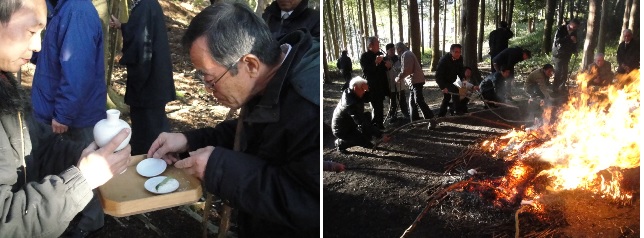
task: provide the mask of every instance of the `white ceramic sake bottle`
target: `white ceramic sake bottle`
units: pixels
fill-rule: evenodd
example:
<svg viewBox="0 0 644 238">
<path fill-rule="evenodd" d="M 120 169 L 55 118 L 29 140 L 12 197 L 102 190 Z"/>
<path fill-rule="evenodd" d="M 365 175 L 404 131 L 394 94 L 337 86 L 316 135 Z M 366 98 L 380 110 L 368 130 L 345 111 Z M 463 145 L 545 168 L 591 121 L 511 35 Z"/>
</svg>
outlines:
<svg viewBox="0 0 644 238">
<path fill-rule="evenodd" d="M 123 120 L 120 119 L 120 111 L 113 109 L 106 110 L 107 118 L 101 120 L 94 126 L 93 133 L 95 141 L 99 147 L 102 147 L 109 143 L 113 137 L 117 135 L 122 129 L 127 128 L 131 128 L 129 124 Z M 127 146 L 129 142 L 131 137 L 131 132 L 126 139 L 117 147 L 116 151 L 120 150 Z"/>
</svg>

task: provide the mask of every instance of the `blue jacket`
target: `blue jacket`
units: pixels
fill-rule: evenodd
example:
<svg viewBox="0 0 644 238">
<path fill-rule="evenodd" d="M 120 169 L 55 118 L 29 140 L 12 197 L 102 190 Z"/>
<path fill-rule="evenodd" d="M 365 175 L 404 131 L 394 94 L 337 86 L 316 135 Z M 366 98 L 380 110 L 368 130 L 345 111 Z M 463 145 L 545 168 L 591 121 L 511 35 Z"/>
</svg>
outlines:
<svg viewBox="0 0 644 238">
<path fill-rule="evenodd" d="M 59 0 L 57 5 L 51 13 L 43 41 L 42 49 L 38 56 L 32 89 L 32 101 L 35 119 L 42 123 L 51 124 L 52 119 L 73 128 L 80 128 L 92 126 L 101 119 L 105 118 L 106 100 L 106 91 L 103 44 L 103 35 L 100 18 L 95 8 L 90 0 Z"/>
</svg>

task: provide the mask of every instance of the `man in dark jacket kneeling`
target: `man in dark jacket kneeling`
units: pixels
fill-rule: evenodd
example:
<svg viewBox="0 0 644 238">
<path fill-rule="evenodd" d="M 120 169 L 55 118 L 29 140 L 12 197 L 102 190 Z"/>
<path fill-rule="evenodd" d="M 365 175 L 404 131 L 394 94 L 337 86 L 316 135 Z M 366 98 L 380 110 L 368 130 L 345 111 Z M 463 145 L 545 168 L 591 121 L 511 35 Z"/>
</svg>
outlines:
<svg viewBox="0 0 644 238">
<path fill-rule="evenodd" d="M 342 153 L 346 153 L 346 149 L 353 146 L 359 146 L 367 148 L 373 147 L 371 140 L 373 137 L 380 138 L 382 137 L 385 142 L 389 140 L 388 135 L 384 134 L 371 123 L 371 119 L 368 114 L 364 113 L 364 103 L 365 94 L 369 91 L 368 82 L 360 77 L 355 77 L 350 81 L 348 89 L 343 90 L 341 99 L 334 111 L 332 121 L 332 128 L 334 136 L 338 138 L 335 142 L 336 149 Z"/>
<path fill-rule="evenodd" d="M 192 20 L 183 38 L 184 47 L 189 50 L 190 58 L 196 69 L 203 72 L 205 88 L 222 104 L 232 109 L 240 109 L 239 118 L 224 121 L 214 126 L 181 133 L 161 133 L 149 149 L 148 156 L 165 159 L 168 164 L 175 162 L 175 167 L 183 169 L 203 180 L 206 190 L 226 201 L 238 211 L 237 221 L 239 237 L 320 237 L 320 146 L 319 43 L 308 32 L 297 30 L 284 36 L 279 42 L 274 39 L 265 23 L 243 3 L 217 3 L 206 8 Z M 180 160 L 176 155 L 185 151 L 187 158 Z"/>
</svg>

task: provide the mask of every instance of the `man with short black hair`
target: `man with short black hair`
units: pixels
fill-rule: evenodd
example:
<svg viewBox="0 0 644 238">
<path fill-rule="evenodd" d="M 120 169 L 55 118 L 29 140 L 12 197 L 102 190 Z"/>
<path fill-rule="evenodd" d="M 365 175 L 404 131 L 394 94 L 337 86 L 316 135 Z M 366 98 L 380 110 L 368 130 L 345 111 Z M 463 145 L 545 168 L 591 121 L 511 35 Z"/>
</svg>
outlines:
<svg viewBox="0 0 644 238">
<path fill-rule="evenodd" d="M 525 82 L 524 87 L 525 91 L 530 98 L 535 98 L 544 99 L 550 101 L 551 99 L 551 92 L 549 79 L 554 73 L 554 67 L 550 64 L 544 64 L 543 67 L 535 70 L 529 74 Z"/>
<path fill-rule="evenodd" d="M 454 84 L 457 78 L 457 77 L 464 78 L 464 67 L 461 55 L 462 46 L 459 44 L 452 44 L 450 47 L 450 52 L 441 58 L 438 64 L 436 72 L 436 82 L 442 92 L 444 97 L 442 101 L 438 115 L 438 117 L 445 117 L 450 106 L 454 111 L 454 103 L 459 102 L 458 88 Z"/>
<path fill-rule="evenodd" d="M 508 66 L 502 65 L 498 71 L 490 75 L 484 79 L 481 83 L 480 88 L 482 97 L 487 101 L 504 103 L 506 100 L 508 91 L 506 79 L 510 76 L 510 69 L 506 67 Z M 498 104 L 490 103 L 486 105 L 488 105 L 491 107 L 497 107 Z"/>
<path fill-rule="evenodd" d="M 2 0 L 0 4 L 0 99 L 0 164 L 0 231 L 0 237 L 58 237 L 63 233 L 72 219 L 89 203 L 93 196 L 92 189 L 104 184 L 115 175 L 124 172 L 129 164 L 131 146 L 128 146 L 118 152 L 114 151 L 128 135 L 130 130 L 124 129 L 105 146 L 99 149 L 95 142 L 87 146 L 50 136 L 48 141 L 50 145 L 49 149 L 38 153 L 32 149 L 31 133 L 33 123 L 26 104 L 28 100 L 19 82 L 13 75 L 31 58 L 32 54 L 41 50 L 41 32 L 45 27 L 47 19 L 47 9 L 45 0 Z"/>
<path fill-rule="evenodd" d="M 391 63 L 384 60 L 385 55 L 380 50 L 380 43 L 378 38 L 374 36 L 367 38 L 368 50 L 360 56 L 360 64 L 365 78 L 368 82 L 370 92 L 366 99 L 371 104 L 372 110 L 372 123 L 379 129 L 384 129 L 384 106 L 383 102 L 386 96 L 389 95 L 389 84 L 387 78 L 387 70 L 391 67 Z"/>
<path fill-rule="evenodd" d="M 553 92 L 557 93 L 565 91 L 565 84 L 567 80 L 570 60 L 572 55 L 577 53 L 577 29 L 580 23 L 577 19 L 572 19 L 565 25 L 559 27 L 556 32 L 553 44 L 552 53 L 552 59 L 554 66 L 555 73 L 552 88 Z"/>
<path fill-rule="evenodd" d="M 214 3 L 193 18 L 182 40 L 184 47 L 189 50 L 191 60 L 196 69 L 203 72 L 205 88 L 223 105 L 232 109 L 241 109 L 239 118 L 221 122 L 215 126 L 179 133 L 162 133 L 153 143 L 147 154 L 151 157 L 164 159 L 168 163 L 185 170 L 203 180 L 206 190 L 229 202 L 238 212 L 237 220 L 239 237 L 318 237 L 320 233 L 320 147 L 319 42 L 303 31 L 297 30 L 286 35 L 278 42 L 272 36 L 266 24 L 243 3 Z M 180 160 L 176 155 L 185 151 L 187 158 Z"/>
<path fill-rule="evenodd" d="M 342 86 L 342 90 L 348 88 L 349 81 L 351 80 L 352 70 L 352 64 L 351 59 L 348 55 L 348 51 L 343 49 L 342 54 L 338 60 L 336 65 L 339 70 L 340 68 L 340 70 L 345 81 L 344 85 Z"/>
<path fill-rule="evenodd" d="M 513 37 L 513 33 L 508 27 L 507 22 L 501 21 L 498 28 L 494 30 L 489 34 L 489 38 L 490 58 L 492 59 L 498 54 L 507 48 L 508 48 L 509 39 Z"/>
</svg>

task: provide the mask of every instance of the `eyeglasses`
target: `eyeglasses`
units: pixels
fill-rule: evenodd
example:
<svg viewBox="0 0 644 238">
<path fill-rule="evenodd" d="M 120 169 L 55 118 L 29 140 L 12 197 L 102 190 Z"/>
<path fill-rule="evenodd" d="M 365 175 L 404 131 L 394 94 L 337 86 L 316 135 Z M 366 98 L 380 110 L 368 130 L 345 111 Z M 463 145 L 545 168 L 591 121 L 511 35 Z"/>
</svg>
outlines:
<svg viewBox="0 0 644 238">
<path fill-rule="evenodd" d="M 227 74 L 232 67 L 236 65 L 237 64 L 233 64 L 229 66 L 223 74 L 212 83 L 209 83 L 205 81 L 205 77 L 203 71 L 199 70 L 197 71 L 197 75 L 201 76 L 199 77 L 201 81 L 205 86 L 206 88 L 211 89 Z"/>
</svg>

